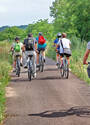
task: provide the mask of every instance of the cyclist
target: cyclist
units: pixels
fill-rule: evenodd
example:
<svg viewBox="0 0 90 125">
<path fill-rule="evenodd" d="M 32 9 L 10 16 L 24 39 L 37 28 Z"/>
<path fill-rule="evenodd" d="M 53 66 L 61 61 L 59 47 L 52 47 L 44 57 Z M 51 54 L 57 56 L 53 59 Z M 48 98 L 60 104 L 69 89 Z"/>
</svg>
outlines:
<svg viewBox="0 0 90 125">
<path fill-rule="evenodd" d="M 88 65 L 87 61 L 86 63 L 88 57 L 90 53 L 90 40 L 87 45 L 87 47 L 83 60 L 83 64 L 87 64 Z"/>
<path fill-rule="evenodd" d="M 23 47 L 23 43 L 21 43 L 19 37 L 17 37 L 16 36 L 15 41 L 12 45 L 11 48 L 12 53 L 13 51 L 13 71 L 16 71 L 16 55 L 20 55 L 20 63 L 22 67 L 22 53 Z"/>
<path fill-rule="evenodd" d="M 46 45 L 46 40 L 43 36 L 42 32 L 39 32 L 38 37 L 36 39 L 38 43 L 37 49 L 39 52 L 42 51 L 42 54 L 44 58 L 44 63 L 45 61 L 45 51 L 47 44 Z M 37 66 L 39 66 L 39 53 L 37 51 Z"/>
<path fill-rule="evenodd" d="M 32 56 L 33 54 L 33 72 L 35 79 L 36 77 L 36 52 L 35 52 L 37 49 L 37 42 L 35 38 L 33 37 L 32 33 L 28 34 L 28 37 L 25 39 L 23 44 L 24 44 L 25 53 L 26 57 L 26 61 L 28 58 L 28 51 Z M 26 64 L 24 67 L 26 68 L 27 66 L 27 61 Z"/>
<path fill-rule="evenodd" d="M 71 52 L 70 47 L 71 43 L 69 39 L 65 38 L 67 37 L 67 34 L 66 33 L 62 33 L 62 40 L 59 41 L 58 44 L 60 47 L 60 53 L 61 65 L 62 67 L 63 61 L 63 56 L 65 55 L 67 59 L 68 63 L 68 66 L 70 64 L 69 57 L 71 56 Z"/>
<path fill-rule="evenodd" d="M 59 61 L 58 63 L 59 59 L 59 57 L 60 53 L 59 55 L 60 50 L 60 46 L 57 46 L 57 44 L 61 38 L 62 34 L 61 36 L 61 33 L 59 33 L 58 32 L 57 37 L 54 41 L 54 47 L 56 47 L 56 63 L 57 61 L 56 65 L 58 65 Z"/>
</svg>

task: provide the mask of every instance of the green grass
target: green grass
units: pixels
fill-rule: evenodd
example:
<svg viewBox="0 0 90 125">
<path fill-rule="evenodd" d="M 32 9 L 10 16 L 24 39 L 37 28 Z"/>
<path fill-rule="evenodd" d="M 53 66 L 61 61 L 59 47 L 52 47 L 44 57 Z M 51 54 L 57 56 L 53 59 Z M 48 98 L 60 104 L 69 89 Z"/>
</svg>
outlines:
<svg viewBox="0 0 90 125">
<path fill-rule="evenodd" d="M 4 118 L 5 103 L 5 99 L 6 101 L 5 96 L 5 88 L 8 84 L 9 79 L 10 81 L 9 72 L 11 68 L 10 61 L 9 63 L 10 58 L 9 60 L 10 56 L 8 54 L 8 49 L 9 51 L 10 44 L 5 41 L 6 42 L 0 42 L 0 124 Z"/>
</svg>

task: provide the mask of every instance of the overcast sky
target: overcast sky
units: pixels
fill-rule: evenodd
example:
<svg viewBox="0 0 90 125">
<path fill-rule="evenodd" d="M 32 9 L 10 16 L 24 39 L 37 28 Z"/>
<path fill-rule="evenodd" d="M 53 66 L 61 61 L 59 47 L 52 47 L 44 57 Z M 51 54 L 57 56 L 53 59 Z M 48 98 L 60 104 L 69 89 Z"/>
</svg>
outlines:
<svg viewBox="0 0 90 125">
<path fill-rule="evenodd" d="M 50 15 L 50 11 L 49 7 L 53 4 L 51 3 L 55 0 L 0 0 L 0 26 L 11 25 L 9 26 L 20 25 L 29 24 L 34 22 L 40 19 L 44 19 L 49 18 L 49 22 L 51 20 Z"/>
</svg>

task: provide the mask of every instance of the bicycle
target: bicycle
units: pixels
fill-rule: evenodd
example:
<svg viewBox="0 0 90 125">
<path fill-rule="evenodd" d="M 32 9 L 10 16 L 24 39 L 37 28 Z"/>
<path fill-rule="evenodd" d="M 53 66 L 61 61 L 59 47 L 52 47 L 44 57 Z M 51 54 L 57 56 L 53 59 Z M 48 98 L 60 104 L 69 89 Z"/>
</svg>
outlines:
<svg viewBox="0 0 90 125">
<path fill-rule="evenodd" d="M 16 76 L 17 74 L 19 78 L 20 75 L 20 55 L 16 55 Z"/>
<path fill-rule="evenodd" d="M 87 72 L 88 74 L 89 79 L 90 77 L 90 62 L 88 62 Z"/>
<path fill-rule="evenodd" d="M 34 76 L 33 71 L 33 54 L 28 54 L 27 67 L 28 65 L 28 77 L 29 81 L 31 81 L 33 74 Z"/>
<path fill-rule="evenodd" d="M 63 62 L 62 66 L 60 61 L 59 60 L 58 68 L 60 72 L 60 78 L 64 78 L 68 79 L 69 75 L 69 67 L 68 62 L 65 56 L 63 58 Z"/>
<path fill-rule="evenodd" d="M 44 70 L 44 58 L 42 54 L 42 50 L 40 51 L 39 52 L 39 71 L 43 72 Z"/>
</svg>

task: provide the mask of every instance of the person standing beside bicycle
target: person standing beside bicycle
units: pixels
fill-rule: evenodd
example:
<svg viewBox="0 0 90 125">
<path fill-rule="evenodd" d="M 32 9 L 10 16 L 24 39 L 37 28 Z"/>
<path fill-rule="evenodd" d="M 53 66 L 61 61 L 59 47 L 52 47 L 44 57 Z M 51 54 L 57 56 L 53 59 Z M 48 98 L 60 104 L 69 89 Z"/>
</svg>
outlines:
<svg viewBox="0 0 90 125">
<path fill-rule="evenodd" d="M 42 54 L 44 58 L 44 63 L 45 61 L 45 51 L 47 44 L 46 45 L 46 40 L 43 36 L 42 32 L 39 32 L 37 39 L 36 37 L 37 43 L 37 51 L 38 49 L 37 56 L 37 66 L 39 66 L 39 52 L 42 51 Z"/>
<path fill-rule="evenodd" d="M 28 58 L 28 54 L 34 55 L 33 56 L 33 72 L 35 79 L 36 77 L 36 56 L 37 46 L 37 42 L 35 38 L 33 37 L 32 33 L 28 34 L 28 37 L 25 39 L 23 45 L 24 43 L 24 47 L 26 58 L 26 62 Z M 27 68 L 27 61 L 24 67 L 25 68 Z"/>
<path fill-rule="evenodd" d="M 71 56 L 71 52 L 70 48 L 71 44 L 70 40 L 66 38 L 67 36 L 67 34 L 66 33 L 62 33 L 62 39 L 58 42 L 57 47 L 60 46 L 60 53 L 61 65 L 63 64 L 63 56 L 65 55 L 67 59 L 68 63 L 69 66 L 70 63 L 69 57 Z"/>
<path fill-rule="evenodd" d="M 13 51 L 13 72 L 16 71 L 16 55 L 20 55 L 20 63 L 22 67 L 22 53 L 23 47 L 23 43 L 21 43 L 19 37 L 17 37 L 16 36 L 15 41 L 12 45 L 11 48 L 12 53 Z"/>
</svg>

